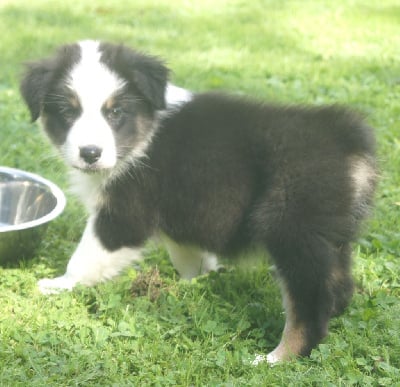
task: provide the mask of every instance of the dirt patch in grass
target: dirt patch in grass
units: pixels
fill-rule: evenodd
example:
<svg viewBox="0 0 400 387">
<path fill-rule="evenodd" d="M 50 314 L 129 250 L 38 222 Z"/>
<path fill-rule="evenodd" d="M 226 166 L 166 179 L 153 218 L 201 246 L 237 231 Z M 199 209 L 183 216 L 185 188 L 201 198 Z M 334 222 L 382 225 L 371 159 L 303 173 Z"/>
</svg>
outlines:
<svg viewBox="0 0 400 387">
<path fill-rule="evenodd" d="M 160 275 L 159 271 L 157 267 L 155 267 L 148 271 L 139 273 L 137 277 L 133 281 L 131 287 L 131 293 L 133 297 L 147 296 L 152 302 L 156 301 L 164 290 L 168 290 L 169 286 L 163 281 Z"/>
</svg>

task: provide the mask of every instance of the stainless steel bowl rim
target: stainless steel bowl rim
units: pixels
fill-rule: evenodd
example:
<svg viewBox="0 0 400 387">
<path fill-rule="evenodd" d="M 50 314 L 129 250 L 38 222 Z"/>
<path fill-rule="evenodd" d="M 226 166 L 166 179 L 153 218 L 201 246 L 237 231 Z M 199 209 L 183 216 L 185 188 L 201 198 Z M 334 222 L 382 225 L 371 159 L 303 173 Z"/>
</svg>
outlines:
<svg viewBox="0 0 400 387">
<path fill-rule="evenodd" d="M 8 167 L 0 166 L 0 173 L 6 173 L 11 175 L 15 175 L 37 183 L 42 184 L 47 187 L 50 191 L 56 198 L 56 205 L 53 210 L 44 216 L 34 220 L 15 225 L 5 226 L 0 227 L 0 233 L 27 229 L 36 227 L 47 223 L 54 219 L 63 212 L 66 204 L 66 200 L 65 196 L 63 192 L 57 185 L 46 179 L 34 173 L 24 171 L 19 169 Z"/>
</svg>

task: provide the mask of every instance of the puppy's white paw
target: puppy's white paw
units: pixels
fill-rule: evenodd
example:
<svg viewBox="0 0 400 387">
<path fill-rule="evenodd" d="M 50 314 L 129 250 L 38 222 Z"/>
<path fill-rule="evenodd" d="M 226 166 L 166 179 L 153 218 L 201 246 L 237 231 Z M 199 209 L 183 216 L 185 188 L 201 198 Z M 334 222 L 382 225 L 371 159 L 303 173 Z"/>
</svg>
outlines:
<svg viewBox="0 0 400 387">
<path fill-rule="evenodd" d="M 73 279 L 69 278 L 64 275 L 64 276 L 57 277 L 52 279 L 48 278 L 45 278 L 38 281 L 38 285 L 39 289 L 42 294 L 55 294 L 59 293 L 63 291 L 71 291 L 76 284 L 77 283 Z"/>
<path fill-rule="evenodd" d="M 256 366 L 257 366 L 260 364 L 268 364 L 271 366 L 273 366 L 282 361 L 283 360 L 278 357 L 272 352 L 266 355 L 262 354 L 260 354 L 256 355 L 253 361 L 251 361 L 251 365 Z"/>
</svg>

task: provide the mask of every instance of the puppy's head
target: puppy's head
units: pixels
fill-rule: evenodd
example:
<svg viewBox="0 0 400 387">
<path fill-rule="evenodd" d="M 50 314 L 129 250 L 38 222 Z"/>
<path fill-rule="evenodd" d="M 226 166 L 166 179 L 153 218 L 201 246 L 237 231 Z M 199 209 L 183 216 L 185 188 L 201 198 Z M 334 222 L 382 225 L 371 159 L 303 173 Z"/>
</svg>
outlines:
<svg viewBox="0 0 400 387">
<path fill-rule="evenodd" d="M 21 83 L 21 93 L 29 108 L 33 122 L 40 117 L 44 128 L 50 139 L 60 149 L 68 164 L 75 168 L 89 172 L 110 170 L 116 166 L 119 160 L 129 157 L 139 157 L 143 155 L 150 141 L 155 128 L 154 119 L 156 110 L 165 108 L 165 96 L 168 74 L 168 69 L 156 58 L 144 55 L 120 45 L 116 45 L 94 41 L 84 41 L 76 44 L 63 46 L 53 57 L 29 64 L 25 75 Z"/>
</svg>

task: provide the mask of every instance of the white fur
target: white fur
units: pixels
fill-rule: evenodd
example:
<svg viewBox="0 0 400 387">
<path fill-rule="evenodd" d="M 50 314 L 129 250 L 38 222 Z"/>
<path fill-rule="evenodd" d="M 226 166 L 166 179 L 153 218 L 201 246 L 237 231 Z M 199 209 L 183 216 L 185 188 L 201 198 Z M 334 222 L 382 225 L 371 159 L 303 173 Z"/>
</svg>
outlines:
<svg viewBox="0 0 400 387">
<path fill-rule="evenodd" d="M 90 215 L 87 225 L 79 245 L 70 260 L 65 275 L 52 279 L 43 279 L 38 283 L 42 293 L 54 293 L 60 290 L 71 290 L 76 284 L 91 285 L 112 278 L 132 262 L 140 258 L 140 248 L 122 248 L 113 252 L 107 251 L 102 245 L 96 234 L 94 226 L 97 208 L 103 204 L 103 188 L 112 179 L 122 177 L 127 165 L 137 162 L 146 155 L 146 150 L 151 142 L 154 131 L 149 130 L 149 136 L 136 146 L 122 163 L 117 163 L 117 150 L 112 130 L 101 112 L 104 103 L 126 83 L 100 62 L 99 41 L 80 41 L 81 55 L 79 63 L 74 66 L 66 79 L 67 85 L 78 97 L 83 112 L 71 128 L 61 149 L 68 164 L 76 168 L 71 171 L 72 191 L 78 195 L 87 209 Z M 201 274 L 218 268 L 217 258 L 211 254 L 191 247 L 181 246 L 165 238 L 174 265 L 183 278 L 189 279 Z M 168 109 L 173 109 L 192 99 L 191 92 L 168 83 L 165 95 Z M 86 163 L 80 156 L 80 147 L 97 146 L 103 151 L 95 166 L 99 171 L 95 174 L 88 174 L 78 170 L 86 168 Z M 148 127 L 149 123 L 137 121 L 137 125 L 143 125 Z"/>
<path fill-rule="evenodd" d="M 81 50 L 81 57 L 79 63 L 71 70 L 68 81 L 68 85 L 78 94 L 82 105 L 83 111 L 98 115 L 100 111 L 99 108 L 115 91 L 121 88 L 125 85 L 125 81 L 118 77 L 116 73 L 112 72 L 107 66 L 100 61 L 101 53 L 99 50 L 99 42 L 93 41 L 83 41 L 79 43 Z"/>
<path fill-rule="evenodd" d="M 71 192 L 79 197 L 81 201 L 85 206 L 89 213 L 94 214 L 98 206 L 102 204 L 103 199 L 102 194 L 103 185 L 107 179 L 102 173 L 90 174 L 85 173 L 79 170 L 71 169 L 70 172 L 70 182 Z"/>
<path fill-rule="evenodd" d="M 81 58 L 79 62 L 71 71 L 66 81 L 69 88 L 78 95 L 82 111 L 81 115 L 70 129 L 66 141 L 61 148 L 64 155 L 69 164 L 74 167 L 84 169 L 86 165 L 85 161 L 80 157 L 80 148 L 87 146 L 96 146 L 102 150 L 101 158 L 96 162 L 96 169 L 113 169 L 117 163 L 117 150 L 112 130 L 106 120 L 101 113 L 102 106 L 111 96 L 125 85 L 124 81 L 100 61 L 99 42 L 87 40 L 79 43 L 81 50 Z M 169 108 L 174 108 L 192 99 L 192 93 L 169 83 L 166 89 L 165 97 Z M 145 139 L 133 149 L 128 161 L 131 163 L 145 155 L 152 138 L 153 132 L 149 130 L 149 137 Z M 124 171 L 124 166 L 120 165 L 116 174 L 120 175 L 121 166 Z"/>
<path fill-rule="evenodd" d="M 208 252 L 192 246 L 187 246 L 178 244 L 166 236 L 164 234 L 161 239 L 168 251 L 171 261 L 173 265 L 183 279 L 187 279 L 189 280 L 197 276 L 213 271 L 217 271 L 220 266 L 217 258 L 215 255 Z"/>
<path fill-rule="evenodd" d="M 39 290 L 44 294 L 52 294 L 57 293 L 63 290 L 71 290 L 78 284 L 91 286 L 114 277 L 133 262 L 141 259 L 141 248 L 122 248 L 116 251 L 110 252 L 104 248 L 96 235 L 94 227 L 95 217 L 90 215 L 81 240 L 76 250 L 70 260 L 67 267 L 66 273 L 62 276 L 51 279 L 47 278 L 43 279 L 38 282 Z M 170 255 L 171 262 L 182 278 L 190 280 L 195 277 L 212 271 L 216 271 L 222 266 L 218 264 L 218 260 L 215 255 L 197 248 L 178 244 L 164 235 L 161 238 Z M 83 190 L 90 189 L 87 185 Z M 82 196 L 85 191 L 81 191 Z M 87 184 L 89 180 L 84 183 Z"/>
<path fill-rule="evenodd" d="M 101 109 L 104 104 L 113 94 L 124 86 L 125 82 L 112 72 L 104 65 L 100 61 L 99 43 L 94 41 L 84 41 L 80 42 L 81 52 L 81 58 L 78 64 L 72 69 L 67 80 L 67 86 L 78 95 L 81 107 L 83 112 L 69 131 L 65 144 L 62 146 L 62 150 L 68 162 L 73 166 L 79 168 L 85 168 L 85 162 L 80 157 L 80 148 L 91 145 L 99 147 L 102 151 L 101 157 L 96 163 L 97 168 L 113 168 L 117 161 L 117 152 L 112 130 L 107 122 L 101 113 Z"/>
<path fill-rule="evenodd" d="M 167 106 L 170 107 L 178 106 L 186 102 L 188 102 L 193 98 L 193 94 L 189 91 L 185 89 L 176 86 L 170 83 L 168 83 L 165 97 L 167 102 Z"/>
<path fill-rule="evenodd" d="M 110 279 L 118 274 L 133 262 L 141 258 L 141 248 L 124 248 L 111 252 L 107 251 L 101 244 L 95 233 L 94 226 L 94 217 L 90 217 L 80 242 L 75 252 L 69 261 L 66 272 L 63 276 L 52 279 L 41 279 L 38 284 L 40 291 L 45 294 L 56 293 L 61 290 L 71 290 L 75 285 L 79 284 L 91 286 L 102 281 Z"/>
<path fill-rule="evenodd" d="M 355 202 L 358 202 L 361 198 L 365 197 L 367 192 L 371 192 L 373 184 L 376 179 L 376 173 L 373 167 L 368 159 L 360 157 L 352 157 L 350 160 L 350 175 L 353 181 L 354 199 Z"/>
</svg>

